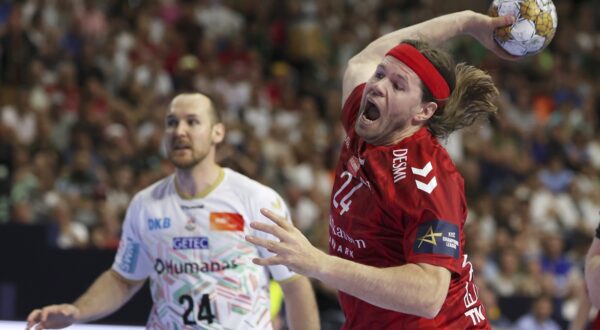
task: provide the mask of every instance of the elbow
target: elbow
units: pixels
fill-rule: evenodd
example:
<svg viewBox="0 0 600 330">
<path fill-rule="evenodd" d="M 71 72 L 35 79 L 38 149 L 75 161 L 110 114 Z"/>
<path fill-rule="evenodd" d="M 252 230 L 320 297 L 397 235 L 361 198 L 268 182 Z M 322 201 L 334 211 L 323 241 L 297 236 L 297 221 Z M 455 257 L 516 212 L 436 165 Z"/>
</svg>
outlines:
<svg viewBox="0 0 600 330">
<path fill-rule="evenodd" d="M 359 54 L 356 54 L 351 58 L 348 60 L 347 67 L 349 69 L 353 67 L 358 66 L 365 61 L 364 56 L 361 55 L 361 53 L 357 53 Z"/>
<path fill-rule="evenodd" d="M 428 303 L 422 305 L 418 314 L 418 316 L 428 319 L 434 319 L 439 313 L 440 312 L 444 302 L 445 298 L 445 297 L 441 299 L 437 299 L 427 302 Z"/>
<path fill-rule="evenodd" d="M 345 72 L 345 75 L 352 73 L 358 69 L 362 68 L 366 64 L 381 61 L 379 60 L 383 59 L 376 56 L 370 52 L 364 52 L 364 51 L 355 55 L 351 58 L 348 61 Z"/>
<path fill-rule="evenodd" d="M 355 55 L 355 56 L 351 58 L 348 62 L 344 72 L 344 81 L 353 77 L 363 61 L 360 57 L 360 55 Z"/>
<path fill-rule="evenodd" d="M 434 319 L 440 312 L 444 304 L 447 295 L 447 291 L 441 292 L 443 290 L 437 290 L 438 292 L 432 292 L 425 294 L 418 300 L 414 301 L 407 310 L 406 301 L 398 302 L 399 306 L 396 308 L 392 308 L 392 310 L 403 313 L 408 313 L 420 317 L 428 319 Z"/>
<path fill-rule="evenodd" d="M 449 290 L 450 274 L 448 270 L 444 269 L 437 269 L 440 271 L 433 274 L 437 275 L 430 278 L 427 285 L 423 288 L 424 294 L 421 301 L 420 308 L 420 316 L 424 318 L 431 319 L 435 318 L 440 312 L 446 300 Z"/>
<path fill-rule="evenodd" d="M 403 301 L 396 300 L 397 309 L 404 309 L 401 312 L 418 316 L 423 318 L 432 319 L 436 317 L 440 312 L 444 305 L 447 297 L 450 285 L 451 274 L 449 270 L 442 267 L 425 264 L 409 264 L 404 267 L 411 267 L 410 269 L 414 275 L 414 280 L 403 296 Z"/>
<path fill-rule="evenodd" d="M 432 319 L 436 317 L 440 312 L 442 308 L 444 301 L 444 299 L 438 301 L 433 304 L 429 306 L 428 312 L 426 316 L 424 316 L 425 318 Z"/>
<path fill-rule="evenodd" d="M 420 303 L 417 304 L 417 315 L 424 318 L 428 319 L 432 319 L 436 317 L 440 312 L 444 304 L 447 297 L 449 286 L 440 284 L 438 281 L 436 284 L 432 283 L 428 286 L 429 290 L 424 289 L 424 294 L 421 298 Z"/>
</svg>

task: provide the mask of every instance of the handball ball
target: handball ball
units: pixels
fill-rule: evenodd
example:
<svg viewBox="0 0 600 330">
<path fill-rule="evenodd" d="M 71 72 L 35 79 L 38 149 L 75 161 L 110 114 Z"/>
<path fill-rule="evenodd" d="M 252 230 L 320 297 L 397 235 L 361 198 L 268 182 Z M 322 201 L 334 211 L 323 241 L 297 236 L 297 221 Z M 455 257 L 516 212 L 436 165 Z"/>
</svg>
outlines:
<svg viewBox="0 0 600 330">
<path fill-rule="evenodd" d="M 511 25 L 499 28 L 493 32 L 493 37 L 497 44 L 509 53 L 516 56 L 522 56 L 531 55 L 539 52 L 545 48 L 550 42 L 555 34 L 557 26 L 557 15 L 555 6 L 551 0 L 494 0 L 489 11 L 490 16 L 514 16 L 517 20 Z"/>
</svg>

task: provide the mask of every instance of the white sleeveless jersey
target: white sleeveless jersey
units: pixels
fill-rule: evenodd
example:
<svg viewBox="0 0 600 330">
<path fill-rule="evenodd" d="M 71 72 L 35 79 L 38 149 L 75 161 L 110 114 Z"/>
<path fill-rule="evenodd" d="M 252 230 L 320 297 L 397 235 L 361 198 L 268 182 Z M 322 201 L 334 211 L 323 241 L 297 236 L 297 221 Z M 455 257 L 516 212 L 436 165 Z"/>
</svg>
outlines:
<svg viewBox="0 0 600 330">
<path fill-rule="evenodd" d="M 244 236 L 251 233 L 260 237 L 274 239 L 274 237 L 252 229 L 248 224 L 253 221 L 272 222 L 258 212 L 262 208 L 268 208 L 290 219 L 288 210 L 281 198 L 274 190 L 230 169 L 222 169 L 219 181 L 206 196 L 189 200 L 181 198 L 176 191 L 174 174 L 137 193 L 129 206 L 123 226 L 121 242 L 112 268 L 125 278 L 132 280 L 141 280 L 149 277 L 151 292 L 154 304 L 147 325 L 148 329 L 271 329 L 269 292 L 268 288 L 269 272 L 276 281 L 287 280 L 294 275 L 286 266 L 271 266 L 267 268 L 253 264 L 251 260 L 256 257 L 269 257 L 271 253 L 245 241 Z"/>
</svg>

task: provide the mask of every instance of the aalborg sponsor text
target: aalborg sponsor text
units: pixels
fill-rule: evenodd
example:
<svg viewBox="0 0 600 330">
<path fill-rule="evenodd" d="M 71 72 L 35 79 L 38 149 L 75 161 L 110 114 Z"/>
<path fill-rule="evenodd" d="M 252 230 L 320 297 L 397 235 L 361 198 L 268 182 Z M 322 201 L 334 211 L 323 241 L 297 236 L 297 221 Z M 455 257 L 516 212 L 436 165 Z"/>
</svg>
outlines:
<svg viewBox="0 0 600 330">
<path fill-rule="evenodd" d="M 160 275 L 164 273 L 171 275 L 180 274 L 191 274 L 223 271 L 229 269 L 234 269 L 238 267 L 239 261 L 235 259 L 226 261 L 196 262 L 180 262 L 169 260 L 156 259 L 154 266 L 154 270 Z"/>
<path fill-rule="evenodd" d="M 349 242 L 354 245 L 358 248 L 365 248 L 366 244 L 364 240 L 360 239 L 355 239 L 349 235 L 342 229 L 334 223 L 334 220 L 330 215 L 329 220 L 329 224 L 332 231 L 332 235 L 339 237 Z"/>
</svg>

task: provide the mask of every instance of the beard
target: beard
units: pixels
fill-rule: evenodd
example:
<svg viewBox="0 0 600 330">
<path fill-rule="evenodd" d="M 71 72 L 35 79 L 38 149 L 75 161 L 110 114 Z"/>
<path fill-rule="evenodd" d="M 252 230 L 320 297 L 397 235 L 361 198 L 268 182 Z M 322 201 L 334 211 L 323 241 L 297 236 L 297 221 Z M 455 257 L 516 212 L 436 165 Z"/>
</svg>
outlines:
<svg viewBox="0 0 600 330">
<path fill-rule="evenodd" d="M 168 156 L 169 159 L 174 166 L 178 169 L 187 170 L 191 169 L 201 162 L 205 157 L 196 153 L 196 152 L 192 151 L 190 156 L 186 155 L 180 156 L 176 156 L 174 151 L 171 151 Z"/>
</svg>

